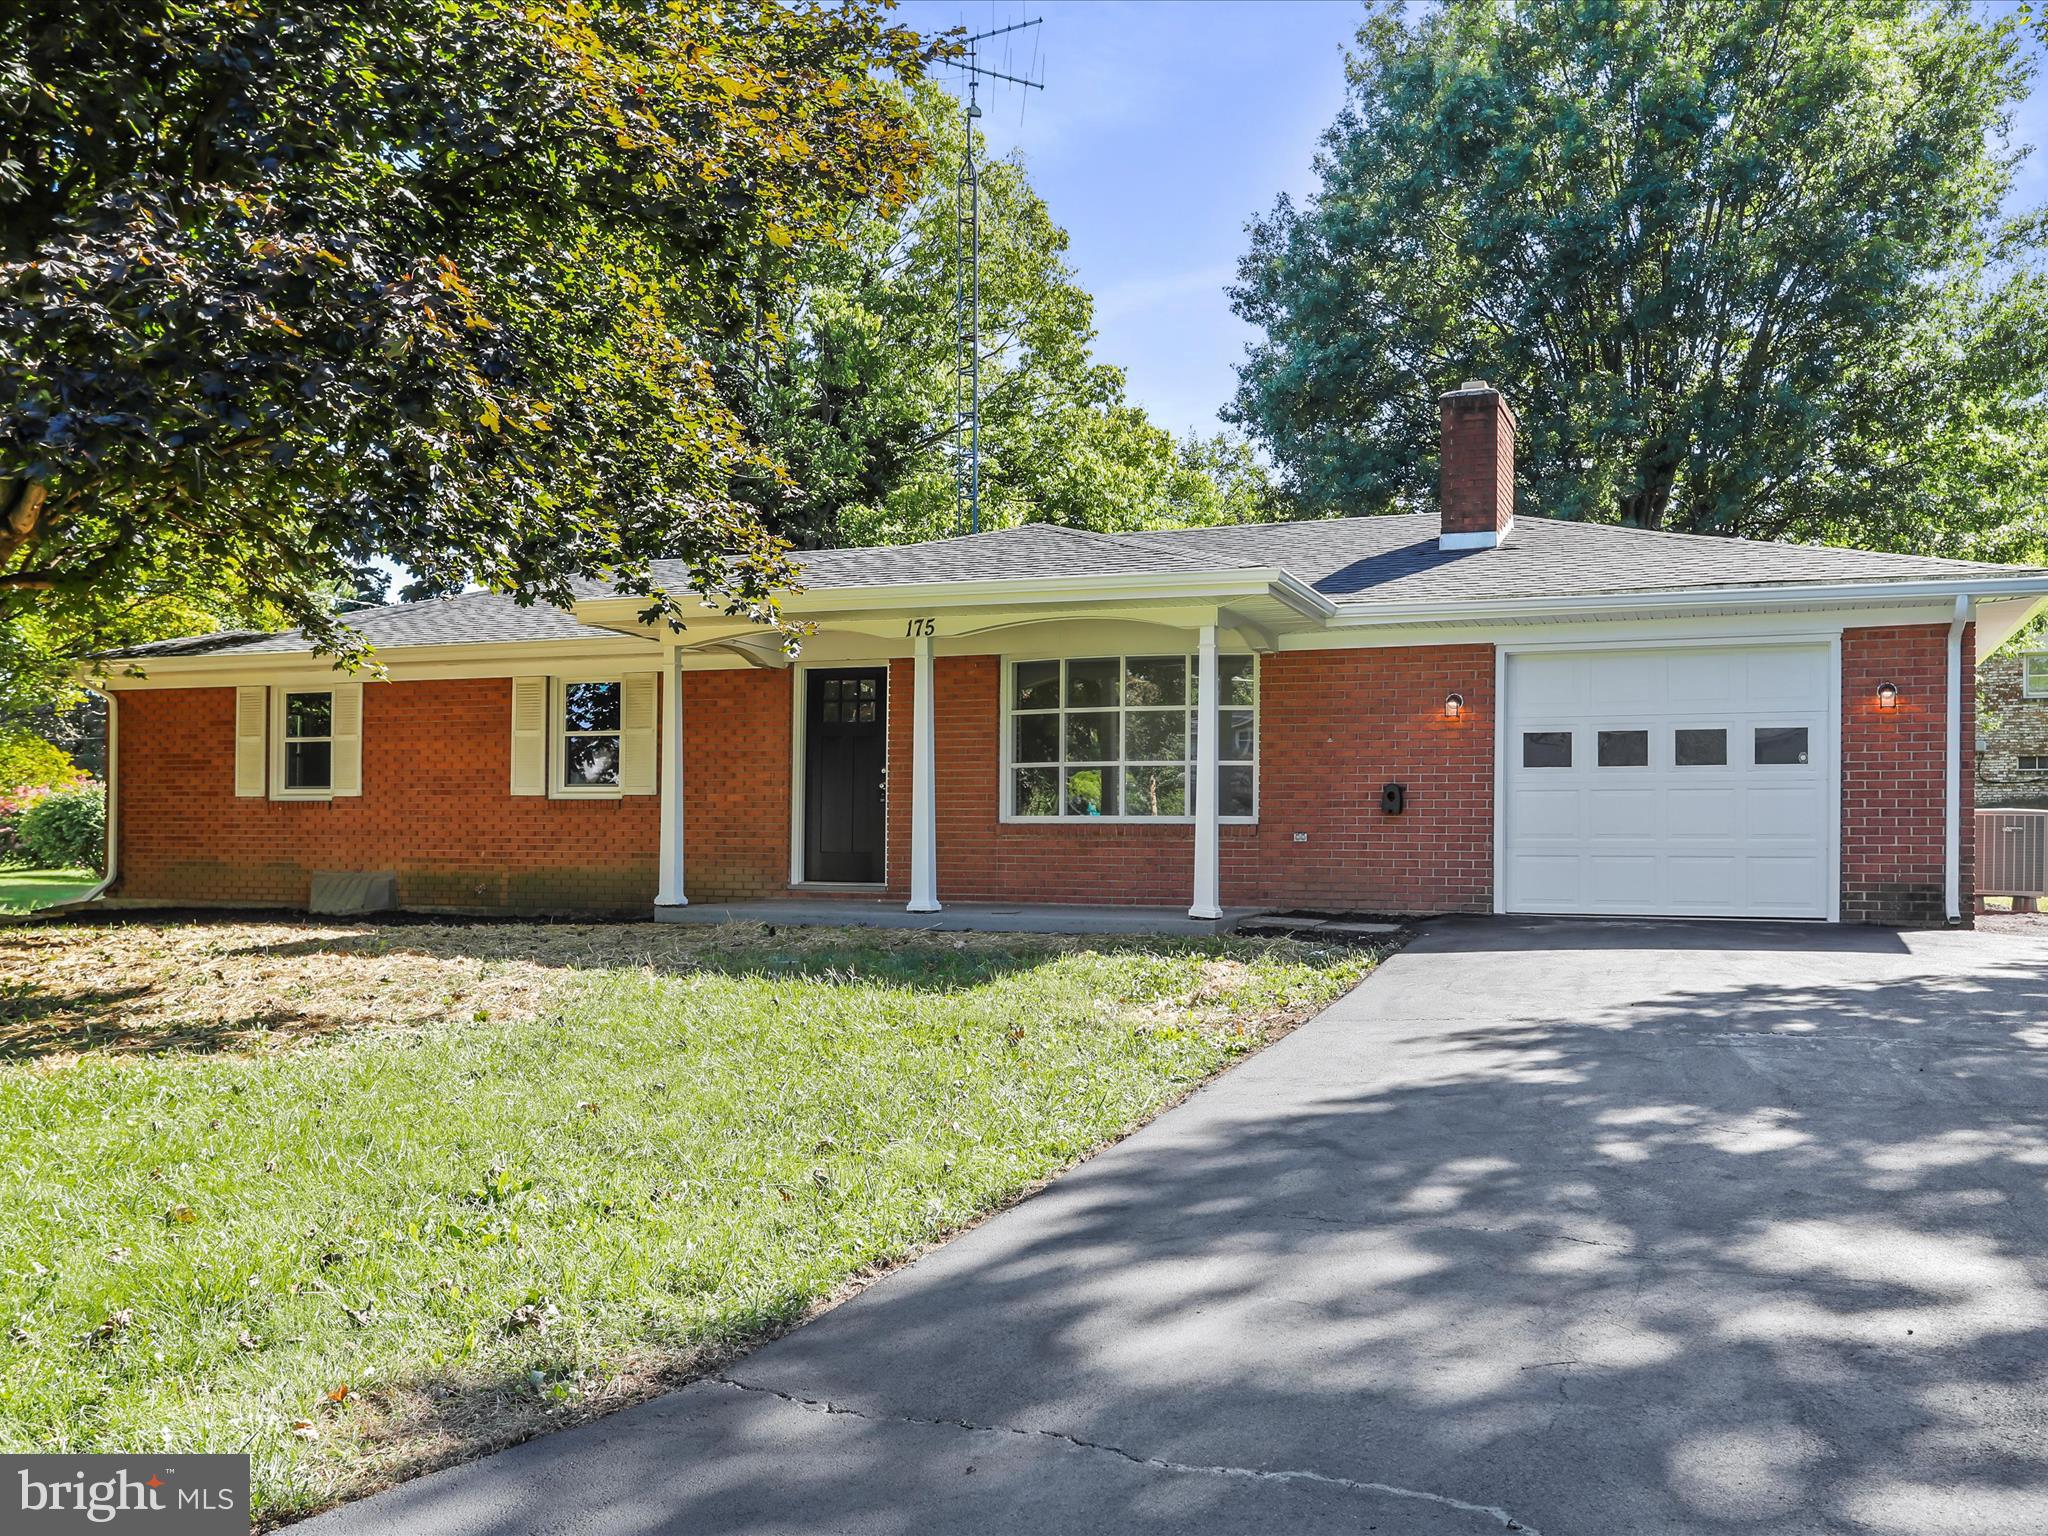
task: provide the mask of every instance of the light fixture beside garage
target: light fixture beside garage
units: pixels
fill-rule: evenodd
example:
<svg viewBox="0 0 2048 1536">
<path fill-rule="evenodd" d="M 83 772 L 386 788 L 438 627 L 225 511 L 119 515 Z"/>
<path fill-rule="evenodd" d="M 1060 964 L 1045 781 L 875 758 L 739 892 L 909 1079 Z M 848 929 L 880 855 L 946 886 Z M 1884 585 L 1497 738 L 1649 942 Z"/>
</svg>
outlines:
<svg viewBox="0 0 2048 1536">
<path fill-rule="evenodd" d="M 1888 682 L 1879 686 L 1876 692 L 1877 707 L 1881 710 L 1889 711 L 1898 709 L 1899 691 L 1895 684 Z"/>
<path fill-rule="evenodd" d="M 1455 720 L 1461 717 L 1464 702 L 1461 694 L 1455 692 L 1448 694 L 1444 702 L 1443 712 L 1445 718 Z"/>
</svg>

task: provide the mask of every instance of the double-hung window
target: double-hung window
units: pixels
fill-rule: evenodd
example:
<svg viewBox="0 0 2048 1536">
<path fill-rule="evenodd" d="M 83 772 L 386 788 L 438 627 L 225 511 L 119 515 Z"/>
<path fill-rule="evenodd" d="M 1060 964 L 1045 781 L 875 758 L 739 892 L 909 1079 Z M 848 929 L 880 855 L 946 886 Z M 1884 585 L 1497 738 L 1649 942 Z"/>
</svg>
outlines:
<svg viewBox="0 0 2048 1536">
<path fill-rule="evenodd" d="M 322 797 L 333 791 L 334 739 L 334 696 L 332 690 L 287 690 L 282 693 L 280 731 L 282 773 L 278 781 L 281 796 Z"/>
<path fill-rule="evenodd" d="M 2022 658 L 2024 696 L 2029 699 L 2048 698 L 2048 652 L 2025 654 Z"/>
<path fill-rule="evenodd" d="M 622 682 L 615 680 L 566 680 L 560 685 L 559 751 L 556 758 L 561 765 L 560 792 L 617 793 L 621 782 L 622 756 Z"/>
<path fill-rule="evenodd" d="M 1069 658 L 1011 663 L 1007 699 L 1007 815 L 1019 819 L 1104 818 L 1134 820 L 1189 819 L 1194 813 L 1199 714 L 1197 661 L 1189 655 Z M 1219 657 L 1220 697 L 1219 810 L 1224 819 L 1250 820 L 1256 811 L 1256 667 L 1249 654 Z"/>
</svg>

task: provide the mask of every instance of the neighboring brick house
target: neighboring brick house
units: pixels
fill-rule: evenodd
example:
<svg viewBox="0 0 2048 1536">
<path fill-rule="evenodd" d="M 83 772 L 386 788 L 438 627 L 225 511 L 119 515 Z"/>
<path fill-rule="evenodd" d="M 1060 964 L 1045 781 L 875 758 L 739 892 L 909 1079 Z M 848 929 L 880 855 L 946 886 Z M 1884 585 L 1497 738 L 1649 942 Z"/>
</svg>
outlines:
<svg viewBox="0 0 2048 1536">
<path fill-rule="evenodd" d="M 2048 807 L 2048 648 L 1998 653 L 1981 664 L 1978 676 L 1978 711 L 1977 804 L 1982 807 Z"/>
<path fill-rule="evenodd" d="M 402 905 L 427 909 L 678 914 L 681 907 L 806 897 L 938 909 L 941 902 L 1170 904 L 1206 920 L 1243 908 L 1733 916 L 1940 924 L 1970 913 L 1974 655 L 2016 633 L 2048 595 L 2048 571 L 1597 526 L 1514 515 L 1514 419 L 1497 391 L 1471 384 L 1445 397 L 1441 511 L 1111 536 L 1038 525 L 904 547 L 810 552 L 784 610 L 809 628 L 794 664 L 775 635 L 709 610 L 678 635 L 640 623 L 641 600 L 600 590 L 567 613 L 479 594 L 352 615 L 386 670 L 376 682 L 336 674 L 296 635 L 223 634 L 141 648 L 106 686 L 113 700 L 112 901 L 302 905 L 320 872 L 393 873 Z"/>
</svg>

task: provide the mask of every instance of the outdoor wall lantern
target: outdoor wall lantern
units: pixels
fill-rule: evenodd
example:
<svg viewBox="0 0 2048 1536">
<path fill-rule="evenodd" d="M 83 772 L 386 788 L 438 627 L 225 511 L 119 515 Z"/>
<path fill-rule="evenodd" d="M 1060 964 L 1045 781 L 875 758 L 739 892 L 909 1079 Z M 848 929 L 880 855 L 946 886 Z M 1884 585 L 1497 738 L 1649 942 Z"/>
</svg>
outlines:
<svg viewBox="0 0 2048 1536">
<path fill-rule="evenodd" d="M 1881 710 L 1895 710 L 1898 706 L 1899 691 L 1895 684 L 1888 682 L 1879 686 L 1876 693 L 1877 707 Z"/>
<path fill-rule="evenodd" d="M 1455 720 L 1461 717 L 1464 702 L 1461 694 L 1453 692 L 1446 697 L 1444 704 L 1444 718 Z"/>
</svg>

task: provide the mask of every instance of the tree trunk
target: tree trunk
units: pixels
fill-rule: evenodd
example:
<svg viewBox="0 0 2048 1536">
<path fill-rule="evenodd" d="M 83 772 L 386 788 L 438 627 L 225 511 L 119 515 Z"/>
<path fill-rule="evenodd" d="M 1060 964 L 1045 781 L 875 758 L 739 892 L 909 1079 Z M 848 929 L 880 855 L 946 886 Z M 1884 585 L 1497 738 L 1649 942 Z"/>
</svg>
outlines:
<svg viewBox="0 0 2048 1536">
<path fill-rule="evenodd" d="M 1665 438 L 1659 438 L 1638 459 L 1635 490 L 1621 497 L 1617 505 L 1620 519 L 1624 525 L 1649 529 L 1661 529 L 1665 523 L 1682 457 L 1675 445 Z"/>
</svg>

